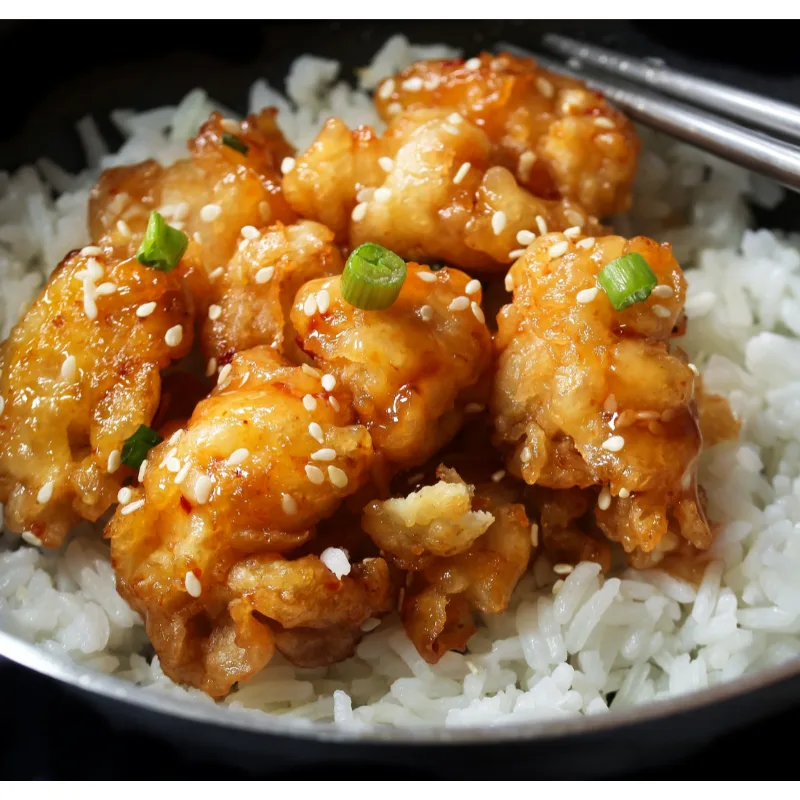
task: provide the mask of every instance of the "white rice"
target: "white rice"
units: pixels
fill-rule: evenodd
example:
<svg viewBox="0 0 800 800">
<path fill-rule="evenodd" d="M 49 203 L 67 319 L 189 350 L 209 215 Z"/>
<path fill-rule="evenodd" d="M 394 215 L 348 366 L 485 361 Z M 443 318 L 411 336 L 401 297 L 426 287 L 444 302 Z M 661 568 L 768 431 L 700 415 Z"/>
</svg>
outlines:
<svg viewBox="0 0 800 800">
<path fill-rule="evenodd" d="M 748 202 L 773 207 L 782 197 L 780 188 L 665 137 L 643 132 L 644 144 L 634 209 L 619 225 L 620 232 L 649 234 L 672 242 L 689 278 L 687 347 L 710 389 L 726 396 L 743 422 L 741 441 L 719 445 L 704 455 L 701 473 L 712 517 L 723 522 L 704 578 L 698 589 L 659 570 L 630 571 L 604 578 L 595 564 L 578 564 L 554 597 L 552 564 L 542 555 L 521 582 L 508 614 L 483 619 L 466 655 L 450 652 L 434 667 L 420 658 L 395 617 L 384 621 L 358 645 L 356 658 L 326 669 L 298 670 L 279 657 L 225 701 L 229 705 L 348 725 L 370 724 L 472 726 L 598 713 L 704 688 L 800 655 L 800 393 L 800 237 L 749 228 Z M 211 702 L 203 693 L 175 686 L 149 652 L 141 621 L 116 594 L 106 544 L 85 524 L 60 553 L 41 552 L 7 533 L 0 536 L 0 628 L 89 669 L 122 676 L 151 690 L 191 694 L 202 702 Z M 76 177 L 45 160 L 0 178 L 0 325 L 3 337 L 64 253 L 87 242 L 86 209 L 89 188 L 102 168 L 153 157 L 166 164 L 186 154 L 185 142 L 214 106 L 204 92 L 195 89 L 176 107 L 114 112 L 112 119 L 128 139 L 117 154 L 109 154 L 90 116 L 77 124 L 90 168 Z M 338 63 L 304 55 L 291 66 L 285 97 L 261 80 L 250 89 L 251 110 L 278 105 L 282 129 L 299 148 L 307 146 L 326 117 L 337 115 L 350 125 L 367 123 L 380 127 L 366 89 L 418 57 L 454 55 L 448 47 L 416 48 L 399 36 L 391 39 L 361 76 L 361 90 L 338 82 Z M 688 224 L 667 226 L 681 211 Z"/>
</svg>

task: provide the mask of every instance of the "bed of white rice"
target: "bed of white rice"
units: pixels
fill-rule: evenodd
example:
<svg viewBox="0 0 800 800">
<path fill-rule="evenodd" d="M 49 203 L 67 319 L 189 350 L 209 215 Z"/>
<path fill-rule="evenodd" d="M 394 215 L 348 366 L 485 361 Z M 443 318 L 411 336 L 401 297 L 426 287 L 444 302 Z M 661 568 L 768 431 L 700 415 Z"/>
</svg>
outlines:
<svg viewBox="0 0 800 800">
<path fill-rule="evenodd" d="M 580 564 L 554 596 L 552 565 L 541 556 L 517 589 L 511 609 L 503 616 L 485 618 L 466 655 L 449 653 L 434 667 L 421 660 L 396 619 L 388 619 L 359 645 L 356 658 L 327 669 L 297 670 L 279 658 L 225 701 L 228 705 L 345 724 L 465 726 L 598 713 L 700 689 L 800 655 L 800 404 L 800 238 L 750 228 L 750 204 L 776 205 L 781 189 L 671 140 L 645 132 L 634 211 L 618 223 L 620 232 L 649 234 L 673 243 L 689 278 L 687 347 L 710 389 L 726 395 L 743 422 L 741 441 L 718 446 L 705 454 L 701 476 L 712 516 L 723 524 L 702 583 L 697 589 L 660 571 L 627 571 L 603 579 L 593 563 Z M 132 680 L 150 691 L 187 692 L 167 679 L 150 653 L 141 621 L 116 594 L 106 546 L 87 524 L 57 553 L 43 553 L 8 533 L 0 535 L 0 628 L 84 667 Z M 216 104 L 196 89 L 176 107 L 116 112 L 112 119 L 127 139 L 117 154 L 109 154 L 90 117 L 78 125 L 89 167 L 76 177 L 45 160 L 10 175 L 0 172 L 0 324 L 3 338 L 65 251 L 87 243 L 86 206 L 89 187 L 102 168 L 152 157 L 166 164 L 185 154 L 185 141 Z M 453 54 L 449 47 L 414 47 L 401 37 L 393 37 L 360 75 L 358 91 L 338 80 L 338 63 L 304 56 L 296 61 L 286 81 L 286 97 L 261 80 L 250 89 L 250 109 L 278 105 L 282 128 L 299 148 L 308 144 L 328 115 L 378 126 L 368 92 L 382 78 L 415 59 Z M 198 701 L 211 702 L 204 694 L 191 690 Z"/>
</svg>

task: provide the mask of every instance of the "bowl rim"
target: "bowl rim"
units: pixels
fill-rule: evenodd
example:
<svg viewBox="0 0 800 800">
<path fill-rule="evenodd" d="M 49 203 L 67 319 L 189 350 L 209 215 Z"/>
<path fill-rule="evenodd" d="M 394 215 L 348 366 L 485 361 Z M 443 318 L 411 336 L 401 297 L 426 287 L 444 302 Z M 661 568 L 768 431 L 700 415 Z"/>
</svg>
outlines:
<svg viewBox="0 0 800 800">
<path fill-rule="evenodd" d="M 443 726 L 414 726 L 394 727 L 373 724 L 339 725 L 261 711 L 257 709 L 233 708 L 144 686 L 61 659 L 5 631 L 0 630 L 0 657 L 73 687 L 105 699 L 118 701 L 135 708 L 181 719 L 258 735 L 268 735 L 330 743 L 401 746 L 478 744 L 485 745 L 530 741 L 574 738 L 661 720 L 723 703 L 800 676 L 800 658 L 793 658 L 783 663 L 690 693 L 653 701 L 616 712 L 551 719 L 520 721 L 448 728 Z"/>
</svg>

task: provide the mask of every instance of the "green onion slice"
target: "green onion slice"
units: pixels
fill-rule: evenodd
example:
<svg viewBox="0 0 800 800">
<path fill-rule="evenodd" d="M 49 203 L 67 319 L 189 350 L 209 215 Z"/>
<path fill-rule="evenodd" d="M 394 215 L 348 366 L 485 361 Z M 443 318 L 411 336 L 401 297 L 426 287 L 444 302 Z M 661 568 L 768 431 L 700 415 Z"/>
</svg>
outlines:
<svg viewBox="0 0 800 800">
<path fill-rule="evenodd" d="M 154 430 L 145 425 L 140 425 L 134 434 L 125 440 L 121 453 L 121 462 L 134 469 L 138 469 L 146 458 L 150 449 L 161 442 L 164 439 Z"/>
<path fill-rule="evenodd" d="M 165 272 L 169 272 L 175 268 L 184 254 L 188 246 L 188 237 L 181 231 L 168 225 L 158 212 L 153 211 L 150 216 L 145 235 L 136 254 L 137 260 L 144 265 Z"/>
<path fill-rule="evenodd" d="M 647 299 L 659 281 L 644 258 L 639 253 L 630 253 L 607 264 L 598 275 L 598 282 L 608 296 L 616 311 L 620 311 L 636 303 Z"/>
<path fill-rule="evenodd" d="M 222 133 L 222 141 L 223 145 L 227 146 L 246 156 L 249 150 L 249 146 L 235 135 L 228 133 Z"/>
<path fill-rule="evenodd" d="M 406 277 L 407 270 L 405 261 L 395 253 L 377 244 L 368 242 L 360 245 L 354 249 L 347 260 L 341 281 L 341 289 L 343 298 L 352 305 L 363 310 L 378 310 L 388 308 L 395 301 L 399 294 Z"/>
</svg>

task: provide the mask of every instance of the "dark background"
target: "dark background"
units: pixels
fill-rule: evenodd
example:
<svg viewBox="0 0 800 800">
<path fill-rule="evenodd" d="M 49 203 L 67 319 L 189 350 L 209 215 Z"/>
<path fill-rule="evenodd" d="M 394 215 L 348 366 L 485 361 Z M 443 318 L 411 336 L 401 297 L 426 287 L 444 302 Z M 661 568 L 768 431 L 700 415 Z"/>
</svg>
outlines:
<svg viewBox="0 0 800 800">
<path fill-rule="evenodd" d="M 454 21 L 382 22 L 232 22 L 208 24 L 189 22 L 129 23 L 34 23 L 0 22 L 0 73 L 7 77 L 3 83 L 3 124 L 0 128 L 0 168 L 12 168 L 46 154 L 72 170 L 82 166 L 74 122 L 89 111 L 112 142 L 116 134 L 106 119 L 109 111 L 119 107 L 145 108 L 174 102 L 198 84 L 234 110 L 244 110 L 249 84 L 262 75 L 277 85 L 294 57 L 301 51 L 343 59 L 348 68 L 366 64 L 381 42 L 394 32 L 403 32 L 414 42 L 448 41 L 471 54 L 502 39 L 533 48 L 541 31 L 557 30 L 643 56 L 664 57 L 670 64 L 794 102 L 800 101 L 800 73 L 795 46 L 780 46 L 781 23 L 687 22 L 464 22 Z M 112 715 L 101 716 L 79 697 L 55 682 L 0 660 L 0 676 L 4 689 L 0 710 L 0 778 L 191 778 L 246 777 L 242 769 L 227 767 L 216 759 L 133 730 Z M 628 773 L 627 778 L 772 777 L 793 764 L 790 755 L 799 707 L 789 706 L 783 714 L 734 734 L 724 735 L 692 756 L 646 772 Z M 345 767 L 322 763 L 316 768 L 291 769 L 268 752 L 249 766 L 260 777 L 340 779 L 375 777 L 386 779 L 460 777 L 452 761 L 438 769 L 409 763 L 403 767 Z M 519 777 L 535 777 L 540 771 L 535 758 L 518 766 Z M 500 778 L 487 761 L 485 777 Z M 771 764 L 769 774 L 762 767 L 766 756 Z"/>
</svg>

